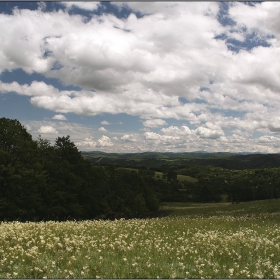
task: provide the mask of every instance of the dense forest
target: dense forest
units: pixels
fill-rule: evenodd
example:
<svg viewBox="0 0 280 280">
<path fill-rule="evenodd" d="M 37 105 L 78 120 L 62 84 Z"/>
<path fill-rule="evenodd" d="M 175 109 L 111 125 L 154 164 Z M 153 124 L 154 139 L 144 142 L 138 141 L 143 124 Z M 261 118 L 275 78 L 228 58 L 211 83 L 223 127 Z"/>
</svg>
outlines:
<svg viewBox="0 0 280 280">
<path fill-rule="evenodd" d="M 218 202 L 222 200 L 236 202 L 259 199 L 278 198 L 280 194 L 280 168 L 256 168 L 236 170 L 218 166 L 217 162 L 227 161 L 232 165 L 232 155 L 224 154 L 219 157 L 212 155 L 207 165 L 204 154 L 202 159 L 194 158 L 188 159 L 170 154 L 168 160 L 162 155 L 158 158 L 148 153 L 135 160 L 124 157 L 120 159 L 116 155 L 109 161 L 103 153 L 101 158 L 93 157 L 86 153 L 81 153 L 69 137 L 58 137 L 53 145 L 41 136 L 35 141 L 18 120 L 0 118 L 0 220 L 38 221 L 45 220 L 71 220 L 133 218 L 141 218 L 159 215 L 160 203 L 166 201 Z M 193 176 L 194 180 L 184 180 Z"/>
<path fill-rule="evenodd" d="M 0 220 L 18 220 L 22 221 L 31 220 L 74 220 L 101 218 L 112 219 L 122 217 L 129 218 L 147 217 L 158 210 L 159 203 L 153 187 L 144 177 L 126 170 L 117 170 L 112 164 L 105 167 L 96 167 L 83 157 L 69 137 L 58 137 L 52 147 L 49 141 L 39 137 L 37 141 L 33 141 L 31 136 L 19 121 L 1 118 L 0 123 Z"/>
</svg>

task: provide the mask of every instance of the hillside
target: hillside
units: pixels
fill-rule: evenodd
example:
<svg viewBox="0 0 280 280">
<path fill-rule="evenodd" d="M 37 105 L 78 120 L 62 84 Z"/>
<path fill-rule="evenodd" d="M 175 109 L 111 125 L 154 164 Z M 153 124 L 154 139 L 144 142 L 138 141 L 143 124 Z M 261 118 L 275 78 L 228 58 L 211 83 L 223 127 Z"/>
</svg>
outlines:
<svg viewBox="0 0 280 280">
<path fill-rule="evenodd" d="M 93 152 L 82 152 L 82 155 L 92 163 L 106 164 L 111 163 L 129 167 L 138 167 L 145 166 L 145 167 L 158 169 L 158 171 L 164 170 L 177 169 L 199 165 L 204 166 L 218 167 L 235 170 L 269 168 L 280 167 L 280 154 L 245 154 L 247 155 L 230 153 L 204 153 L 200 152 L 192 153 L 159 153 L 155 152 L 135 153 L 121 154 L 115 153 Z"/>
</svg>

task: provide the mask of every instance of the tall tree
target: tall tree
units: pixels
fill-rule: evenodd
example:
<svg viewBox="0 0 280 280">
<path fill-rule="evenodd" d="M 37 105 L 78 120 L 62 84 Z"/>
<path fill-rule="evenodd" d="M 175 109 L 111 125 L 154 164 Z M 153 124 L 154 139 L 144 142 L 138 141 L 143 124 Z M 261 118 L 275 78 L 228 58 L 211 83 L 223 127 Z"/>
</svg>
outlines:
<svg viewBox="0 0 280 280">
<path fill-rule="evenodd" d="M 32 139 L 32 137 L 20 123 L 18 120 L 12 120 L 5 118 L 1 118 L 0 121 L 0 217 L 3 219 L 25 219 L 32 216 L 35 219 L 41 219 L 43 209 L 40 194 L 40 187 L 45 184 L 45 174 L 42 167 L 38 161 L 38 151 L 36 143 Z"/>
</svg>

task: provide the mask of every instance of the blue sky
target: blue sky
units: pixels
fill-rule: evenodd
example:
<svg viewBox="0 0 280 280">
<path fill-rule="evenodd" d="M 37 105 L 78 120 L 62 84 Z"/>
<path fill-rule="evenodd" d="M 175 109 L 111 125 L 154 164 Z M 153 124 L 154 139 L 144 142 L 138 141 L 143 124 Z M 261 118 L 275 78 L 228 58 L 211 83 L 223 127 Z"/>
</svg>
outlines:
<svg viewBox="0 0 280 280">
<path fill-rule="evenodd" d="M 0 2 L 0 115 L 7 118 L 18 119 L 35 139 L 40 135 L 53 143 L 58 136 L 68 135 L 81 151 L 98 150 L 108 152 L 142 152 L 146 151 L 177 152 L 188 152 L 202 150 L 210 152 L 252 152 L 275 153 L 280 152 L 280 12 L 280 2 L 87 2 Z"/>
</svg>

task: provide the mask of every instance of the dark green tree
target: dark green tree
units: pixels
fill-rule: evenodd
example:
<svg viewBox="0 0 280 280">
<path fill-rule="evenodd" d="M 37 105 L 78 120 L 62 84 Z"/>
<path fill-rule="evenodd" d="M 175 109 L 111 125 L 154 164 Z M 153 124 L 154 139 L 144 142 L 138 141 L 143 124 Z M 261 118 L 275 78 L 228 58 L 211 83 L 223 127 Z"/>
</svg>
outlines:
<svg viewBox="0 0 280 280">
<path fill-rule="evenodd" d="M 111 174 L 110 187 L 110 191 L 108 199 L 108 203 L 110 206 L 112 213 L 112 215 L 117 217 L 134 218 L 146 217 L 146 216 L 157 211 L 159 206 L 153 187 L 148 185 L 145 181 L 143 177 L 139 176 L 136 172 L 131 172 L 127 170 L 121 169 L 117 169 Z"/>
<path fill-rule="evenodd" d="M 30 218 L 30 219 L 37 220 L 43 216 L 44 209 L 40 193 L 41 189 L 46 185 L 46 174 L 43 169 L 42 165 L 38 161 L 39 155 L 36 143 L 33 141 L 31 136 L 21 124 L 18 120 L 12 120 L 5 118 L 1 118 L 0 121 L 0 219 L 17 219 L 22 220 Z"/>
</svg>

